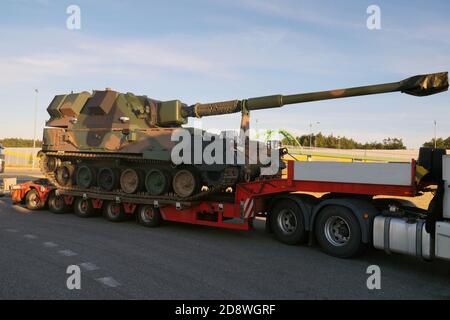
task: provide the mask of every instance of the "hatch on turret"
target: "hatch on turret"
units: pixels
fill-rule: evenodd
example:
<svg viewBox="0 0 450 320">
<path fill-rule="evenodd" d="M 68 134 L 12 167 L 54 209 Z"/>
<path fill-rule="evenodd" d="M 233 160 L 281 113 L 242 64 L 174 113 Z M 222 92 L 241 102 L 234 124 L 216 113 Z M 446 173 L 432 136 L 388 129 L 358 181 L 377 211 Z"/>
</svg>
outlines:
<svg viewBox="0 0 450 320">
<path fill-rule="evenodd" d="M 86 107 L 89 114 L 96 115 L 103 115 L 108 114 L 111 110 L 115 101 L 117 96 L 117 92 L 108 89 L 104 91 L 95 91 L 91 99 L 87 102 Z"/>
</svg>

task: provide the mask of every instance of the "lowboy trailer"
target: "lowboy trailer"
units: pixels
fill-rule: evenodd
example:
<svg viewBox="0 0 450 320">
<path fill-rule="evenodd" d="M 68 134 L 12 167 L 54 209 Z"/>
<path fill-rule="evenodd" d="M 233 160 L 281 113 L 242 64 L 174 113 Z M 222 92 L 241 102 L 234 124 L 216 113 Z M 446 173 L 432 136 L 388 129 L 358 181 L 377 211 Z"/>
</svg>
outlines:
<svg viewBox="0 0 450 320">
<path fill-rule="evenodd" d="M 157 227 L 163 220 L 239 230 L 252 230 L 254 219 L 259 216 L 266 218 L 266 230 L 274 235 L 277 240 L 290 245 L 316 241 L 327 254 L 343 258 L 350 258 L 362 253 L 369 246 L 391 253 L 412 255 L 424 260 L 442 259 L 450 261 L 450 155 L 445 155 L 445 150 L 422 148 L 418 160 L 410 163 L 356 163 L 287 161 L 287 173 L 282 178 L 262 179 L 258 181 L 238 184 L 233 193 L 225 194 L 206 200 L 186 202 L 175 202 L 171 200 L 160 200 L 139 194 L 133 195 L 92 190 L 84 191 L 57 189 L 46 186 L 33 194 L 43 196 L 43 202 L 48 202 L 49 209 L 55 213 L 63 213 L 72 209 L 79 217 L 91 217 L 101 210 L 108 220 L 118 222 L 134 215 L 140 224 L 150 227 Z M 428 210 L 417 208 L 412 202 L 394 197 L 415 197 L 431 191 L 434 195 Z M 13 190 L 21 190 L 20 185 Z M 22 199 L 27 196 L 22 192 Z M 16 201 L 21 199 L 16 195 Z"/>
</svg>

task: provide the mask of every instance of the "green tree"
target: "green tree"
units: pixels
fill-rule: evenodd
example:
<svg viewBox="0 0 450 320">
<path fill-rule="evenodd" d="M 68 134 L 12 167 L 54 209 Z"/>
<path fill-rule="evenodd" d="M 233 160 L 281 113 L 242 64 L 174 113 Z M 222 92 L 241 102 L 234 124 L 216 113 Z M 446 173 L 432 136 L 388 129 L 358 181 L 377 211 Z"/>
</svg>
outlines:
<svg viewBox="0 0 450 320">
<path fill-rule="evenodd" d="M 439 148 L 450 149 L 450 137 L 449 137 L 445 139 L 441 138 L 437 138 L 436 141 L 436 147 Z M 430 140 L 432 141 L 428 141 L 423 144 L 424 147 L 429 147 L 434 148 L 435 146 L 435 139 Z"/>
</svg>

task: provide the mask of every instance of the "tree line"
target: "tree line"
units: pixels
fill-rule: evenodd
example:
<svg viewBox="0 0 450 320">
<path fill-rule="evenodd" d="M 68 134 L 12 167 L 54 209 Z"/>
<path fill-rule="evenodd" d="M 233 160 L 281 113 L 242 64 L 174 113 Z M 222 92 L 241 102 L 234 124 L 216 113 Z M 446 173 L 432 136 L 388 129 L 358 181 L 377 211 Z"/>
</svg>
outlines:
<svg viewBox="0 0 450 320">
<path fill-rule="evenodd" d="M 369 149 L 402 150 L 407 149 L 403 142 L 402 138 L 391 138 L 391 137 L 384 139 L 380 142 L 376 141 L 363 143 L 358 142 L 353 139 L 345 137 L 338 137 L 331 134 L 326 136 L 321 133 L 314 135 L 303 135 L 296 138 L 301 145 L 305 147 L 309 146 L 323 148 L 346 149 Z M 282 144 L 289 144 L 288 138 L 287 140 L 286 138 L 282 140 Z"/>
<path fill-rule="evenodd" d="M 0 139 L 0 144 L 4 147 L 29 147 L 27 148 L 33 147 L 33 139 L 11 138 Z M 42 141 L 40 140 L 36 140 L 36 147 L 42 148 Z"/>
<path fill-rule="evenodd" d="M 445 139 L 443 138 L 437 138 L 436 141 L 436 146 L 437 148 L 450 149 L 450 137 L 449 137 Z M 435 139 L 430 140 L 432 141 L 425 142 L 423 146 L 426 147 L 433 147 L 434 149 L 435 143 Z"/>
</svg>

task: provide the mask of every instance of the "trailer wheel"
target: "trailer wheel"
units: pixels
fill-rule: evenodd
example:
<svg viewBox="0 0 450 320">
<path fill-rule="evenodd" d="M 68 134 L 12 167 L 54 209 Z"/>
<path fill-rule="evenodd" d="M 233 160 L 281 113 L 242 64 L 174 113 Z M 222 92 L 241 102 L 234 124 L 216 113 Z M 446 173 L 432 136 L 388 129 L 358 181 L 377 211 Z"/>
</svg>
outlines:
<svg viewBox="0 0 450 320">
<path fill-rule="evenodd" d="M 327 254 L 341 258 L 350 258 L 358 255 L 362 253 L 366 245 L 362 241 L 361 227 L 358 220 L 350 210 L 341 206 L 332 206 L 328 206 L 321 210 L 317 218 L 315 225 L 315 232 L 316 238 L 321 247 Z"/>
<path fill-rule="evenodd" d="M 63 196 L 59 195 L 58 194 L 57 196 L 55 192 L 51 192 L 49 196 L 48 201 L 49 210 L 54 213 L 57 214 L 62 214 L 67 212 L 69 207 L 65 204 Z"/>
<path fill-rule="evenodd" d="M 146 226 L 147 227 L 156 227 L 160 225 L 162 221 L 160 210 L 151 205 L 141 205 L 138 209 L 138 215 L 137 213 L 138 222 L 142 225 Z"/>
<path fill-rule="evenodd" d="M 26 195 L 25 199 L 26 205 L 26 207 L 30 210 L 37 210 L 41 209 L 45 206 L 45 202 L 41 200 L 39 194 L 37 190 L 33 189 L 31 189 Z"/>
<path fill-rule="evenodd" d="M 103 213 L 106 219 L 112 222 L 120 222 L 126 220 L 127 217 L 125 213 L 124 209 L 121 204 L 119 204 L 113 201 L 109 201 L 105 203 Z"/>
<path fill-rule="evenodd" d="M 91 217 L 95 215 L 95 210 L 92 203 L 89 199 L 77 198 L 74 203 L 74 213 L 78 216 L 84 218 L 86 218 Z"/>
<path fill-rule="evenodd" d="M 305 227 L 303 214 L 299 206 L 294 201 L 287 199 L 277 201 L 273 208 L 270 215 L 271 223 L 276 239 L 286 244 L 293 245 L 303 243 L 307 240 L 307 233 Z"/>
</svg>

